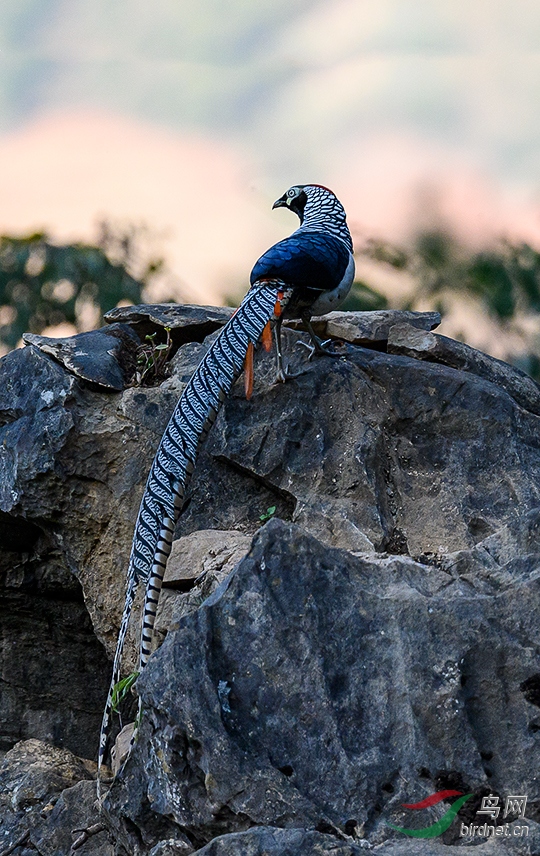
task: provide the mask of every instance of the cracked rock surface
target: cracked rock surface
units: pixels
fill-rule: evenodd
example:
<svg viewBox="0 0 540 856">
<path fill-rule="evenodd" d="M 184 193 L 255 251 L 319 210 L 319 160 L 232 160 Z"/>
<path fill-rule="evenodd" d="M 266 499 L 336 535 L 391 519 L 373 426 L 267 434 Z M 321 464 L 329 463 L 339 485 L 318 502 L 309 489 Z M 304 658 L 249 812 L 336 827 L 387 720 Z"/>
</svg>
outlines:
<svg viewBox="0 0 540 856">
<path fill-rule="evenodd" d="M 372 549 L 416 556 L 472 548 L 476 543 L 540 504 L 540 458 L 538 452 L 538 416 L 525 407 L 532 399 L 521 398 L 519 403 L 509 390 L 480 375 L 485 361 L 505 365 L 480 354 L 478 375 L 471 359 L 467 372 L 427 361 L 346 345 L 341 360 L 320 358 L 306 364 L 303 350 L 295 346 L 300 334 L 288 330 L 286 352 L 293 370 L 304 374 L 286 385 L 272 385 L 274 370 L 271 353 L 258 359 L 254 397 L 247 403 L 239 386 L 227 402 L 209 438 L 194 479 L 192 503 L 179 522 L 178 535 L 200 528 L 243 528 L 252 532 L 258 524 L 253 505 L 256 488 L 262 485 L 280 517 L 299 523 L 326 543 L 358 551 Z M 506 366 L 508 377 L 516 371 Z"/>
<path fill-rule="evenodd" d="M 101 856 L 324 854 L 354 856 L 370 850 L 383 856 L 444 856 L 453 852 L 486 856 L 540 853 L 539 814 L 540 652 L 539 648 L 540 510 L 540 393 L 537 384 L 508 365 L 433 333 L 437 313 L 333 313 L 324 322 L 338 358 L 307 359 L 300 330 L 284 329 L 285 356 L 298 378 L 275 386 L 274 354 L 257 353 L 253 398 L 246 402 L 240 381 L 225 404 L 202 450 L 180 522 L 158 619 L 160 645 L 137 684 L 145 710 L 139 741 L 98 814 L 93 761 L 124 597 L 125 575 L 137 510 L 152 457 L 184 385 L 230 312 L 168 306 L 119 309 L 109 320 L 133 328 L 116 339 L 114 357 L 125 373 L 133 362 L 133 338 L 172 325 L 174 346 L 165 379 L 157 386 L 111 389 L 96 387 L 100 360 L 94 355 L 90 383 L 70 355 L 100 354 L 104 330 L 54 343 L 63 363 L 33 344 L 0 360 L 0 661 L 0 751 L 7 752 L 0 773 L 0 847 L 19 855 L 68 856 L 80 829 L 102 826 L 73 852 Z M 475 811 L 487 794 L 527 794 L 528 837 L 481 839 L 460 835 L 461 825 L 481 822 Z M 432 825 L 448 810 L 452 799 L 416 813 L 402 807 L 445 788 L 474 794 L 446 832 L 433 840 L 409 839 L 389 827 Z M 133 669 L 138 616 L 135 610 L 124 666 Z"/>
<path fill-rule="evenodd" d="M 490 793 L 527 793 L 532 814 L 540 808 L 539 782 L 540 746 L 536 737 L 538 660 L 535 651 L 540 598 L 538 567 L 516 570 L 504 589 L 488 570 L 477 569 L 483 596 L 456 572 L 400 556 L 358 556 L 325 546 L 293 525 L 274 520 L 261 529 L 248 555 L 215 593 L 171 632 L 144 672 L 138 684 L 146 714 L 136 752 L 110 792 L 106 807 L 116 819 L 125 818 L 126 851 L 135 846 L 127 832 L 134 825 L 144 828 L 149 807 L 156 821 L 172 821 L 196 843 L 229 831 L 240 832 L 253 825 L 294 826 L 345 835 L 348 829 L 377 846 L 389 836 L 387 822 L 406 827 L 409 814 L 401 804 L 418 801 L 431 792 L 453 787 L 476 795 L 468 816 L 480 808 L 480 796 Z M 430 823 L 442 815 L 440 806 L 427 813 Z M 442 836 L 445 843 L 456 843 L 455 829 Z M 515 615 L 517 602 L 528 604 Z"/>
</svg>

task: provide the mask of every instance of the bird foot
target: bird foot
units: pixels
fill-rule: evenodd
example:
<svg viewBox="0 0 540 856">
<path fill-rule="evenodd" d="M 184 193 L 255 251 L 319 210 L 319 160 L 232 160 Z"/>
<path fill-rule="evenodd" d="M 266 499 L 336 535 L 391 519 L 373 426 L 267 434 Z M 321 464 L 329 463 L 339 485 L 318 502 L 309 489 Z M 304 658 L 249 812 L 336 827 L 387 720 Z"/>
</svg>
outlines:
<svg viewBox="0 0 540 856">
<path fill-rule="evenodd" d="M 281 366 L 277 371 L 275 381 L 275 383 L 284 383 L 288 380 L 297 378 L 304 373 L 303 371 L 295 372 L 289 372 L 288 368 Z"/>
<path fill-rule="evenodd" d="M 333 342 L 333 340 L 329 339 L 322 341 L 317 338 L 310 343 L 299 341 L 297 345 L 304 347 L 309 351 L 308 360 L 311 360 L 315 354 L 330 356 L 338 359 L 341 355 L 336 353 L 326 347 L 328 344 Z"/>
</svg>

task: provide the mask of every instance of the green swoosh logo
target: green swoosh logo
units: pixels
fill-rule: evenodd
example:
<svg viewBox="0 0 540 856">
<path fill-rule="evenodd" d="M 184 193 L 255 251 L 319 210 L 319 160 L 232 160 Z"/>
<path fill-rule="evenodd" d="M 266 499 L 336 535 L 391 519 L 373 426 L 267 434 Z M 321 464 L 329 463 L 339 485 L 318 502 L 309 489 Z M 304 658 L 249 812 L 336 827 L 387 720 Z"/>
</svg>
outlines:
<svg viewBox="0 0 540 856">
<path fill-rule="evenodd" d="M 435 823 L 423 829 L 411 829 L 401 828 L 388 823 L 391 828 L 404 834 L 410 837 L 421 838 L 434 838 L 444 833 L 450 826 L 459 811 L 466 801 L 471 798 L 474 794 L 469 794 L 461 797 L 455 801 L 444 815 Z"/>
</svg>

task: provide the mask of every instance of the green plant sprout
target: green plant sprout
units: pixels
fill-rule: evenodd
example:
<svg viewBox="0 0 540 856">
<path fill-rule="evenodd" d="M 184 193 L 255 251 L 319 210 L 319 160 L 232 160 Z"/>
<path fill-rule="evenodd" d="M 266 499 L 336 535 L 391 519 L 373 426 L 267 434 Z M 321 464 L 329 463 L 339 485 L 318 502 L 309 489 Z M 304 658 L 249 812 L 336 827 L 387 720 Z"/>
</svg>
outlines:
<svg viewBox="0 0 540 856">
<path fill-rule="evenodd" d="M 126 697 L 131 688 L 139 676 L 139 671 L 134 671 L 114 685 L 111 702 L 112 711 L 115 713 L 120 713 L 119 706 Z"/>
<path fill-rule="evenodd" d="M 137 385 L 149 384 L 162 379 L 164 367 L 169 357 L 173 342 L 170 334 L 171 332 L 171 327 L 165 327 L 166 337 L 166 342 L 161 344 L 155 344 L 156 332 L 146 335 L 145 342 L 139 347 L 139 351 L 137 359 L 137 367 L 135 379 Z"/>
</svg>

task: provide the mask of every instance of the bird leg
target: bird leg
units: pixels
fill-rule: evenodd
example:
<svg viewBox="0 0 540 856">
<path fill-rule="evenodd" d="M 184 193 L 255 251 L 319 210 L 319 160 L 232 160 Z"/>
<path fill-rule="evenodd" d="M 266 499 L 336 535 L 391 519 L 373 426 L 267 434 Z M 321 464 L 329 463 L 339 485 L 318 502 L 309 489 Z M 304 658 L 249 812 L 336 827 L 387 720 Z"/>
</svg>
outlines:
<svg viewBox="0 0 540 856">
<path fill-rule="evenodd" d="M 275 382 L 285 383 L 287 379 L 292 379 L 297 377 L 304 372 L 292 373 L 288 372 L 288 367 L 284 362 L 282 352 L 281 331 L 283 316 L 279 316 L 276 321 L 274 327 L 274 336 L 276 347 L 276 366 L 277 370 Z"/>
<path fill-rule="evenodd" d="M 305 314 L 300 317 L 310 336 L 312 344 L 310 344 L 303 342 L 298 342 L 299 345 L 307 348 L 309 352 L 308 358 L 310 361 L 315 354 L 324 355 L 338 358 L 341 356 L 325 347 L 333 340 L 329 339 L 323 341 L 316 335 L 313 329 L 309 315 Z"/>
</svg>

